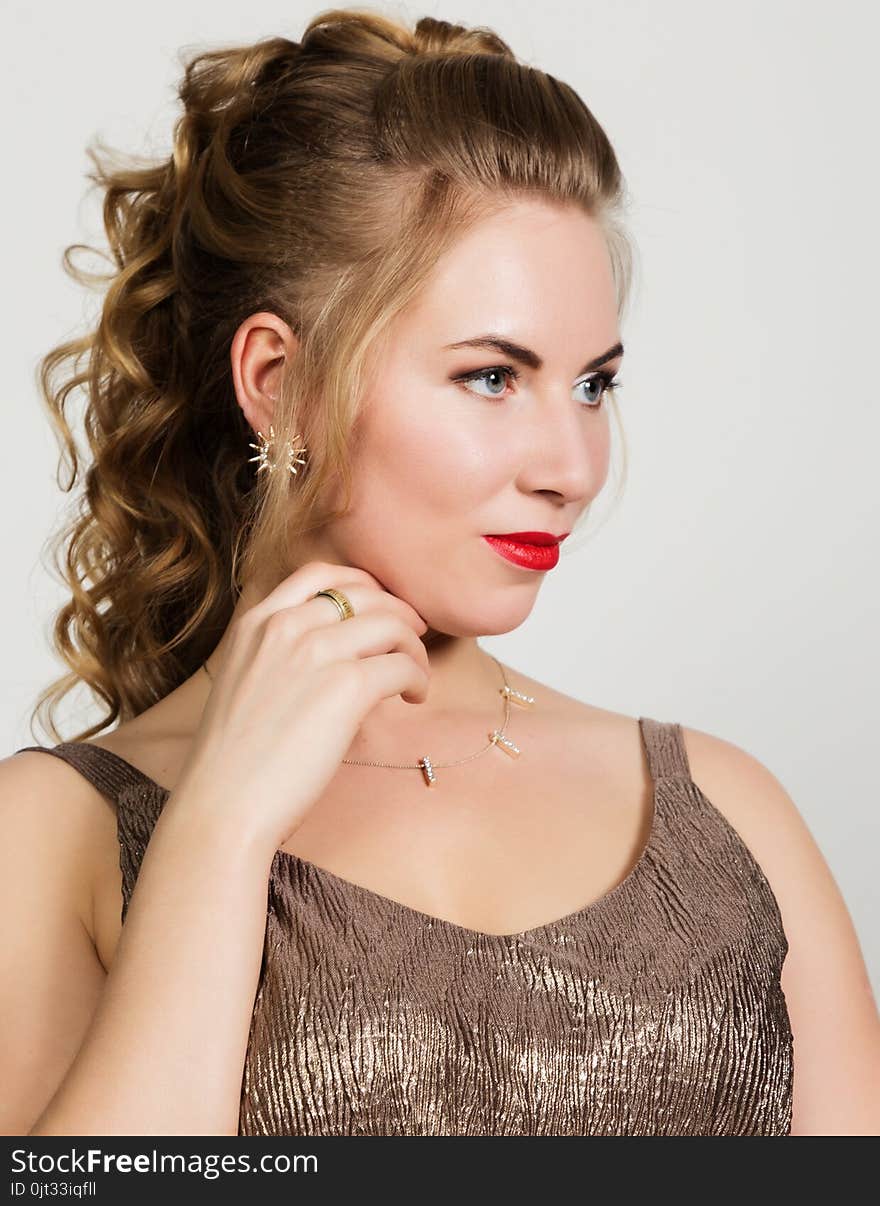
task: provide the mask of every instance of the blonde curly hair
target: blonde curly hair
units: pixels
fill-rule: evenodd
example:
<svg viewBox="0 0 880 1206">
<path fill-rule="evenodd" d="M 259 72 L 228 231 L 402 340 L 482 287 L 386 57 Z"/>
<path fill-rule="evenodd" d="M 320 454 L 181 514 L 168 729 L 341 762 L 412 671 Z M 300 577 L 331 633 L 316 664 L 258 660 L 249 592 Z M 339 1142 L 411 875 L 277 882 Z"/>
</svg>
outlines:
<svg viewBox="0 0 880 1206">
<path fill-rule="evenodd" d="M 33 711 L 57 742 L 54 708 L 81 681 L 107 709 L 104 719 L 74 735 L 78 741 L 140 714 L 196 671 L 228 624 L 243 583 L 255 572 L 279 582 L 291 569 L 283 560 L 297 534 L 320 529 L 348 506 L 350 446 L 368 366 L 390 321 L 416 294 L 440 256 L 470 224 L 524 194 L 579 205 L 600 224 L 607 241 L 621 314 L 629 289 L 633 251 L 624 232 L 625 189 L 618 162 L 604 131 L 572 87 L 519 60 L 493 31 L 422 17 L 411 27 L 367 9 L 338 7 L 315 15 L 297 43 L 282 37 L 198 53 L 185 62 L 170 156 L 156 163 L 89 146 L 90 179 L 103 190 L 103 218 L 113 271 L 98 277 L 76 268 L 67 246 L 63 266 L 78 282 L 104 289 L 100 318 L 85 336 L 56 346 L 40 361 L 39 385 L 71 474 L 61 490 L 71 491 L 81 473 L 65 403 L 80 386 L 85 392 L 84 426 L 91 454 L 78 504 L 52 542 L 55 565 L 71 595 L 55 616 L 51 637 L 70 671 L 43 691 Z M 258 309 L 282 316 L 299 338 L 298 352 L 288 367 L 273 419 L 277 438 L 302 435 L 310 454 L 305 471 L 256 475 L 247 446 L 254 437 L 235 398 L 228 350 L 237 327 Z M 346 494 L 342 507 L 331 511 L 326 501 L 340 482 Z"/>
</svg>

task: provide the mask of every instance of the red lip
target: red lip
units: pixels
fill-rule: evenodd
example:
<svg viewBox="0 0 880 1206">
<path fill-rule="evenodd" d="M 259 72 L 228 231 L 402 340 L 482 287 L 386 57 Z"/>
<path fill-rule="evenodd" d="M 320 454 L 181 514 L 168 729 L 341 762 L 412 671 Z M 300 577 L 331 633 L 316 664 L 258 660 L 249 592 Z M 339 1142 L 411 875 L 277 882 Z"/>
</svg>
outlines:
<svg viewBox="0 0 880 1206">
<path fill-rule="evenodd" d="M 496 552 L 507 560 L 524 568 L 543 572 L 555 567 L 559 559 L 559 543 L 555 538 L 549 543 L 540 544 L 515 540 L 508 536 L 487 536 L 483 538 Z M 537 534 L 529 533 L 533 537 Z"/>
<path fill-rule="evenodd" d="M 508 541 L 520 544 L 543 546 L 559 543 L 566 538 L 569 533 L 564 533 L 557 537 L 551 533 L 538 531 L 526 531 L 501 534 L 490 534 L 489 538 Z"/>
</svg>

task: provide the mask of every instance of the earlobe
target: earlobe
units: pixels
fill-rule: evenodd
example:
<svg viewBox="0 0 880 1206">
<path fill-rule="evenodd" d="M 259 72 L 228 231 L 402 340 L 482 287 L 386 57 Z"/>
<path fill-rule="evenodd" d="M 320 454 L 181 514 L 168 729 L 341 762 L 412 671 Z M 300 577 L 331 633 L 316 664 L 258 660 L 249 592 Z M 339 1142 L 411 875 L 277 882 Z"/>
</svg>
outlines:
<svg viewBox="0 0 880 1206">
<path fill-rule="evenodd" d="M 253 399 L 248 393 L 240 394 L 236 391 L 242 411 L 250 427 L 255 434 L 262 433 L 267 437 L 273 422 L 274 411 L 272 407 L 261 403 L 261 399 Z"/>
</svg>

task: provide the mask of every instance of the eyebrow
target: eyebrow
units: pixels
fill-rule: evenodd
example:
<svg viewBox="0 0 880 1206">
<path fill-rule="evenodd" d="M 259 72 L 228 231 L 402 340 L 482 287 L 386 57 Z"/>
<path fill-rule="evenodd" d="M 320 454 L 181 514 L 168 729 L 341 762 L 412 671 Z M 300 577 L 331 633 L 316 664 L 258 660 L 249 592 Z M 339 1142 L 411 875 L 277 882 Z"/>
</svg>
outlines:
<svg viewBox="0 0 880 1206">
<path fill-rule="evenodd" d="M 476 348 L 484 348 L 496 350 L 535 370 L 540 370 L 543 366 L 543 360 L 536 352 L 492 333 L 446 345 L 445 349 Z M 587 363 L 580 371 L 579 375 L 598 368 L 624 353 L 624 345 L 618 342 L 601 355 Z"/>
</svg>

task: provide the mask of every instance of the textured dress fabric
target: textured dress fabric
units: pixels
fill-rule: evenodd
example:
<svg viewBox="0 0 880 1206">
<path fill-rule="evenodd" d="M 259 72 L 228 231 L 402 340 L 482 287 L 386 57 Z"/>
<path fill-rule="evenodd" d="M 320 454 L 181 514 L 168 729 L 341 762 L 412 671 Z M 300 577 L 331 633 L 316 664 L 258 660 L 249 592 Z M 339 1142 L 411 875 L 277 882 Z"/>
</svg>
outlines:
<svg viewBox="0 0 880 1206">
<path fill-rule="evenodd" d="M 789 1135 L 793 1095 L 793 1037 L 780 975 L 788 946 L 777 901 L 763 871 L 730 823 L 692 781 L 680 725 L 641 717 L 639 727 L 653 783 L 653 820 L 649 837 L 633 870 L 607 894 L 566 917 L 518 933 L 498 935 L 470 929 L 408 907 L 283 850 L 276 851 L 269 875 L 264 949 L 242 1077 L 239 1135 L 302 1135 Z M 125 919 L 144 853 L 169 791 L 109 750 L 85 742 L 63 742 L 53 747 L 27 746 L 65 759 L 113 802 L 116 810 Z"/>
</svg>

